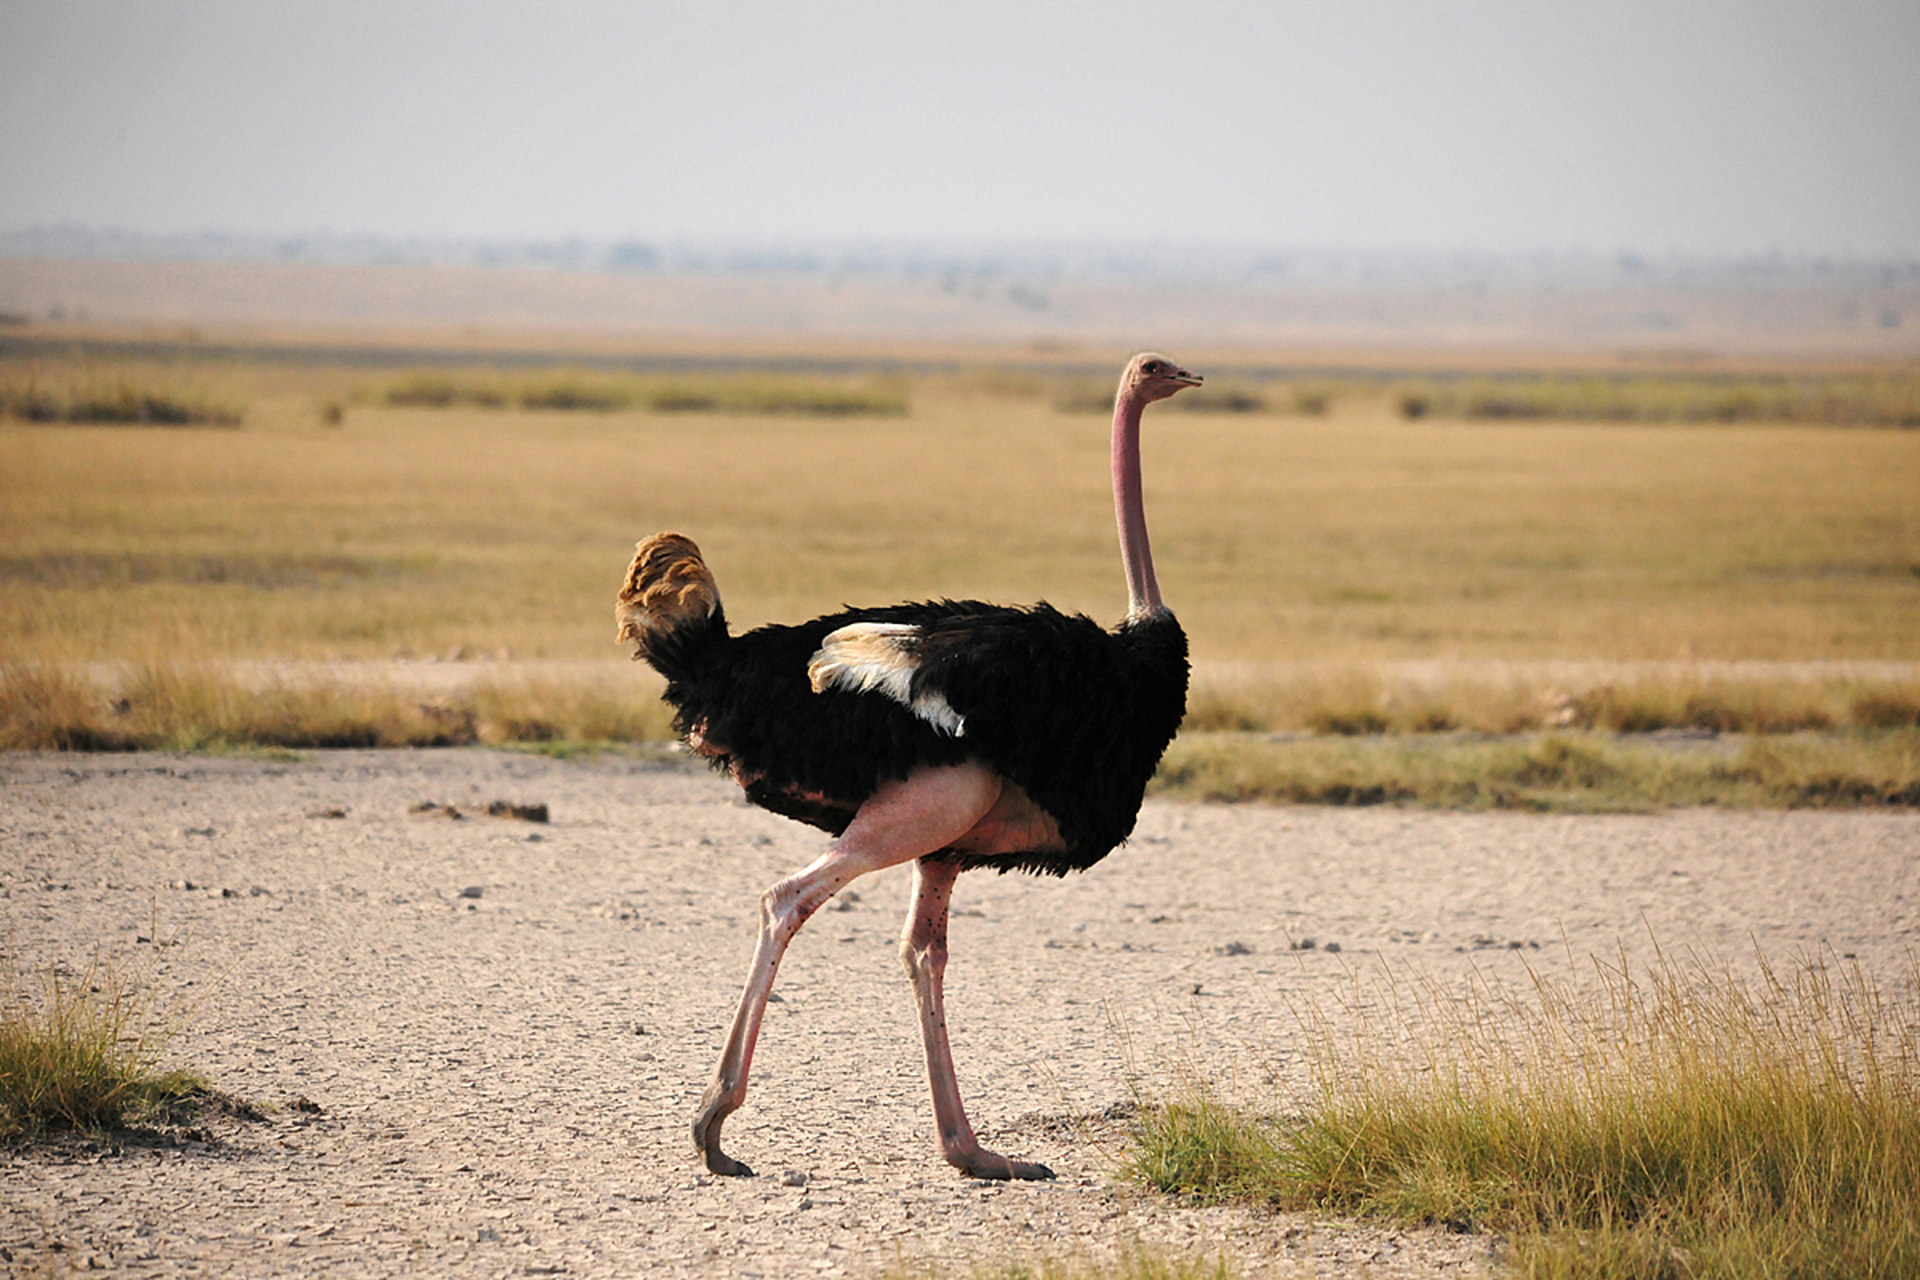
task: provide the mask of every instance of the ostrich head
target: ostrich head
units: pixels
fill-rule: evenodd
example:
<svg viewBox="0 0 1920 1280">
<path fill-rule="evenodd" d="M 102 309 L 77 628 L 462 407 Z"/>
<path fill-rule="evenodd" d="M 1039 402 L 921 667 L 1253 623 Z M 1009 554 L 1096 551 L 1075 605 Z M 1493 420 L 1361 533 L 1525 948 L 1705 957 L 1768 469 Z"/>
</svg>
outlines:
<svg viewBox="0 0 1920 1280">
<path fill-rule="evenodd" d="M 1143 403 L 1166 399 L 1185 387 L 1201 386 L 1203 378 L 1190 372 L 1168 357 L 1152 352 L 1142 352 L 1132 357 L 1121 380 L 1119 395 L 1122 399 L 1130 398 Z"/>
</svg>

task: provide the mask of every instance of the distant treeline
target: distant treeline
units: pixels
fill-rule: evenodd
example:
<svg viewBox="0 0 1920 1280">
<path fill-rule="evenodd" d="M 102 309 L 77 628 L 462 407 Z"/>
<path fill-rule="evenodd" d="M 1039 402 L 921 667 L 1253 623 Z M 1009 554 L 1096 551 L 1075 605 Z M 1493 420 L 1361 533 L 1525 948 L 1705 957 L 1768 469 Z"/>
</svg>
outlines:
<svg viewBox="0 0 1920 1280">
<path fill-rule="evenodd" d="M 1336 401 L 1358 395 L 1379 395 L 1383 384 L 1389 401 L 1404 418 L 1492 421 L 1560 421 L 1699 424 L 1763 422 L 1882 427 L 1920 428 L 1920 374 L 1900 372 L 1777 376 L 1630 375 L 1393 378 L 1385 382 L 1336 377 L 1212 383 L 1167 403 L 1170 411 L 1195 412 L 1326 414 Z M 1052 403 L 1063 412 L 1103 412 L 1111 409 L 1111 392 L 1087 379 L 1056 384 Z"/>
<path fill-rule="evenodd" d="M 1683 424 L 1774 423 L 1920 429 L 1920 370 L 1786 374 L 1636 373 L 1632 374 L 1380 375 L 1330 373 L 1298 376 L 1239 375 L 1228 369 L 1204 386 L 1167 403 L 1167 412 L 1324 416 L 1345 400 L 1385 402 L 1405 420 Z M 1109 413 L 1113 395 L 1107 379 L 989 366 L 962 373 L 842 375 L 758 369 L 699 372 L 645 372 L 559 366 L 522 368 L 410 368 L 360 386 L 351 397 L 360 404 L 394 407 L 756 414 L 832 417 L 908 415 L 914 390 L 927 390 L 929 377 L 1001 396 L 1046 399 L 1061 413 Z M 238 426 L 246 414 L 244 398 L 204 387 L 209 366 L 172 358 L 39 357 L 0 361 L 0 416 L 41 423 Z M 323 415 L 337 424 L 343 403 L 330 399 Z"/>
<path fill-rule="evenodd" d="M 843 417 L 861 415 L 900 416 L 907 414 L 910 402 L 904 380 L 881 378 L 853 382 L 752 373 L 699 376 L 660 376 L 556 370 L 522 374 L 493 371 L 414 371 L 360 391 L 360 399 L 390 406 L 445 408 L 460 406 L 503 409 L 731 413 Z"/>
<path fill-rule="evenodd" d="M 189 425 L 238 426 L 244 417 L 244 406 L 163 374 L 126 367 L 83 363 L 0 368 L 0 416 L 41 423 L 185 426 Z"/>
<path fill-rule="evenodd" d="M 1662 423 L 1784 422 L 1854 426 L 1920 427 L 1920 374 L 1890 373 L 1784 377 L 1707 378 L 1698 376 L 1538 377 L 1396 383 L 1391 393 L 1401 414 L 1408 419 L 1439 417 L 1485 420 L 1558 420 Z"/>
</svg>

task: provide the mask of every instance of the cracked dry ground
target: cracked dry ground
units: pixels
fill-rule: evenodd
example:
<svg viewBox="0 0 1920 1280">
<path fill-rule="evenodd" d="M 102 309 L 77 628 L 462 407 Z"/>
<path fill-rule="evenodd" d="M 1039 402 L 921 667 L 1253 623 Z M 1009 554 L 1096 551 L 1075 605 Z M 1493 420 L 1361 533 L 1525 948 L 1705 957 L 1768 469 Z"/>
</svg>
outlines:
<svg viewBox="0 0 1920 1280">
<path fill-rule="evenodd" d="M 694 1162 L 687 1128 L 738 994 L 765 884 L 816 856 L 823 836 L 743 805 L 729 784 L 684 766 L 608 757 L 580 764 L 488 750 L 318 753 L 295 763 L 152 755 L 0 757 L 0 925 L 20 965 L 82 968 L 100 950 L 122 957 L 180 1023 L 169 1057 L 260 1108 L 261 1120 L 222 1116 L 143 1140 L 0 1149 L 0 1267 L 32 1275 L 101 1269 L 135 1275 L 761 1276 L 874 1275 L 890 1265 L 1099 1256 L 1134 1246 L 1230 1256 L 1250 1274 L 1467 1275 L 1488 1267 L 1489 1240 L 1371 1228 L 1240 1208 L 1192 1208 L 1137 1189 L 1118 1170 L 1133 1100 L 1198 1071 L 1235 1095 L 1284 1100 L 1309 1083 L 1297 1008 L 1310 1001 L 1337 1018 L 1354 972 L 1392 963 L 1448 981 L 1474 970 L 1496 980 L 1585 963 L 1586 955 L 1695 947 L 1738 963 L 1827 945 L 1893 975 L 1920 932 L 1920 816 L 1878 813 L 1684 813 L 1639 817 L 1559 817 L 1148 804 L 1131 845 L 1066 882 L 973 872 L 957 894 L 947 994 L 962 1084 L 986 1142 L 1057 1169 L 1056 1183 L 989 1186 L 958 1178 L 936 1156 L 910 989 L 895 957 L 905 871 L 871 877 L 810 922 L 784 963 L 746 1107 L 728 1123 L 729 1146 L 763 1176 L 711 1179 Z M 493 801 L 548 806 L 549 823 L 486 814 Z"/>
</svg>

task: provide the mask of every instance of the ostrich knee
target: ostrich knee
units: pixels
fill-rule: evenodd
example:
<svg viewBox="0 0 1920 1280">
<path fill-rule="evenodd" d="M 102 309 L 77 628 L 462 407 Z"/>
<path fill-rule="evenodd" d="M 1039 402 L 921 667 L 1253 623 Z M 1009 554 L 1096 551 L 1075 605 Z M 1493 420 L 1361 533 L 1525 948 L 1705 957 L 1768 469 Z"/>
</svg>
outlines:
<svg viewBox="0 0 1920 1280">
<path fill-rule="evenodd" d="M 903 967 L 917 989 L 924 980 L 942 984 L 948 958 L 948 951 L 943 939 L 936 941 L 916 938 L 910 934 L 903 937 L 899 949 L 899 957 Z"/>
</svg>

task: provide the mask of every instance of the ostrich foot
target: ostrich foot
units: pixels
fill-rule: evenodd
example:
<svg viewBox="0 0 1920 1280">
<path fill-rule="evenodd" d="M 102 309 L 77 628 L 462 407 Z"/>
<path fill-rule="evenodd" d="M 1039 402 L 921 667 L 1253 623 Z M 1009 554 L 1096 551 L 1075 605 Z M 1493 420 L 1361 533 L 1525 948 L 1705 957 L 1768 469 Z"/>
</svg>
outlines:
<svg viewBox="0 0 1920 1280">
<path fill-rule="evenodd" d="M 1011 1159 L 1000 1154 L 975 1145 L 970 1150 L 950 1148 L 943 1153 L 947 1161 L 968 1177 L 995 1181 L 1018 1180 L 1052 1180 L 1057 1176 L 1049 1167 L 1038 1163 Z"/>
<path fill-rule="evenodd" d="M 726 1155 L 714 1146 L 705 1152 L 705 1162 L 709 1172 L 721 1176 L 749 1178 L 755 1176 L 752 1168 L 743 1162 Z"/>
<path fill-rule="evenodd" d="M 744 1163 L 726 1155 L 720 1148 L 720 1134 L 724 1119 L 736 1107 L 725 1092 L 711 1091 L 692 1127 L 693 1140 L 703 1157 L 705 1165 L 710 1172 L 720 1176 L 749 1177 L 754 1176 L 751 1168 Z"/>
</svg>

